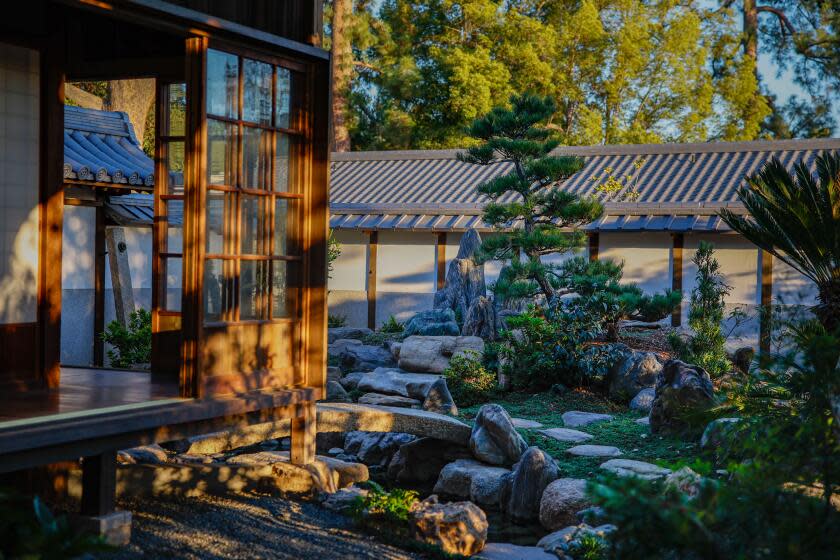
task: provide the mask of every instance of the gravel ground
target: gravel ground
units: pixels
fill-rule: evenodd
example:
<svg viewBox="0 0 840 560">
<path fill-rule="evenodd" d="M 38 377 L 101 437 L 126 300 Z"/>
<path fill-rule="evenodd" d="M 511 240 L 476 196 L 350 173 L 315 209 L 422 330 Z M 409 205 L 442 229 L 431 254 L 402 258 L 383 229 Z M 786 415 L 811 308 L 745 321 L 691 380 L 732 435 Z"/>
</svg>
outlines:
<svg viewBox="0 0 840 560">
<path fill-rule="evenodd" d="M 161 498 L 122 501 L 118 507 L 132 511 L 133 516 L 131 544 L 116 553 L 104 556 L 102 560 L 145 559 L 292 559 L 297 560 L 366 559 L 389 560 L 418 559 L 423 557 L 379 542 L 372 537 L 355 531 L 347 518 L 310 503 L 284 500 L 269 496 L 238 495 L 229 497 Z"/>
</svg>

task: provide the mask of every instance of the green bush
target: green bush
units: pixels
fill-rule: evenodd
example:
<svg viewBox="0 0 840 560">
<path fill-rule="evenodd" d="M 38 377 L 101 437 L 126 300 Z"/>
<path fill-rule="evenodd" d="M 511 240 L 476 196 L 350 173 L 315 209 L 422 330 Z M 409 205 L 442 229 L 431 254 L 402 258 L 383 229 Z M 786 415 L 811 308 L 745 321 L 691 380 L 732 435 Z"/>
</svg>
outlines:
<svg viewBox="0 0 840 560">
<path fill-rule="evenodd" d="M 346 326 L 347 317 L 345 315 L 335 314 L 328 314 L 328 328 L 337 328 Z"/>
<path fill-rule="evenodd" d="M 408 520 L 411 507 L 419 500 L 417 491 L 397 488 L 387 491 L 380 485 L 372 481 L 366 483 L 369 490 L 368 495 L 357 498 L 351 509 L 351 513 L 355 518 L 362 520 L 369 515 L 396 526 L 403 526 Z"/>
<path fill-rule="evenodd" d="M 151 361 L 152 332 L 151 327 L 151 316 L 150 312 L 141 308 L 131 312 L 127 328 L 117 321 L 110 322 L 102 334 L 102 340 L 114 347 L 107 352 L 111 365 L 118 368 L 128 368 L 138 364 L 145 364 Z"/>
<path fill-rule="evenodd" d="M 387 321 L 379 328 L 379 332 L 384 333 L 402 333 L 404 330 L 404 324 L 397 321 L 392 314 Z"/>
<path fill-rule="evenodd" d="M 444 374 L 449 389 L 455 402 L 460 406 L 470 406 L 487 402 L 496 389 L 497 384 L 496 375 L 484 367 L 478 353 L 474 351 L 467 351 L 462 355 L 453 356 Z"/>
</svg>

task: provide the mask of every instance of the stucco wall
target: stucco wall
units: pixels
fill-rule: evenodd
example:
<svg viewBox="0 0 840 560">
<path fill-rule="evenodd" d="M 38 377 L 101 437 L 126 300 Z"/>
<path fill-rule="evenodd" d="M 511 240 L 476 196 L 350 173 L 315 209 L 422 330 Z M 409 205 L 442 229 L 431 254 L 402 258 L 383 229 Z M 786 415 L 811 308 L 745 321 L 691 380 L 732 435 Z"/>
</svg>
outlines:
<svg viewBox="0 0 840 560">
<path fill-rule="evenodd" d="M 670 288 L 672 284 L 671 269 L 671 254 L 672 240 L 670 235 L 666 233 L 629 233 L 621 233 L 599 234 L 599 259 L 624 263 L 624 271 L 623 280 L 637 284 L 643 290 L 649 293 L 658 292 Z"/>
</svg>

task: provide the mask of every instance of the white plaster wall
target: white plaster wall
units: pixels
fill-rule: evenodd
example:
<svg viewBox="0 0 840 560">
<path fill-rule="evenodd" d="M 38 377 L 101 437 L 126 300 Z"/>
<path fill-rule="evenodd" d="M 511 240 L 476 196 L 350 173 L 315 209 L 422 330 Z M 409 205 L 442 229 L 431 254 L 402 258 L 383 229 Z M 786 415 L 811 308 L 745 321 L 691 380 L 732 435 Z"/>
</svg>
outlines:
<svg viewBox="0 0 840 560">
<path fill-rule="evenodd" d="M 96 209 L 92 207 L 72 206 L 67 205 L 64 210 L 62 250 L 62 303 L 60 357 L 62 363 L 66 365 L 89 365 L 93 364 L 95 281 L 95 229 Z"/>
<path fill-rule="evenodd" d="M 152 233 L 151 228 L 144 228 L 124 227 L 124 231 L 129 263 L 129 267 L 133 289 L 152 289 Z M 106 276 L 105 286 L 107 290 L 112 290 L 110 268 Z M 110 262 L 106 262 L 106 268 L 110 266 Z M 148 309 L 148 305 L 143 306 Z"/>
<path fill-rule="evenodd" d="M 811 306 L 816 304 L 818 292 L 813 282 L 783 261 L 774 257 L 773 262 L 773 297 L 774 303 Z"/>
<path fill-rule="evenodd" d="M 715 248 L 714 256 L 718 261 L 725 280 L 732 288 L 730 295 L 726 299 L 727 304 L 744 304 L 755 305 L 759 304 L 759 252 L 757 248 L 742 237 L 734 235 L 693 234 L 685 236 L 685 240 L 683 256 L 683 283 L 686 299 L 695 285 L 697 269 L 692 260 L 701 241 L 711 242 Z"/>
<path fill-rule="evenodd" d="M 368 236 L 362 232 L 338 230 L 333 233 L 341 247 L 341 253 L 333 264 L 333 271 L 328 282 L 329 291 L 365 291 L 367 279 L 367 252 Z"/>
<path fill-rule="evenodd" d="M 647 293 L 654 293 L 670 288 L 672 284 L 671 270 L 671 254 L 672 240 L 670 234 L 658 233 L 628 233 L 600 233 L 599 238 L 599 259 L 617 262 L 624 262 L 624 270 L 623 281 L 636 284 Z"/>
<path fill-rule="evenodd" d="M 378 238 L 377 261 L 377 294 L 388 292 L 411 293 L 434 293 L 436 289 L 436 236 L 432 233 L 380 231 Z"/>
</svg>

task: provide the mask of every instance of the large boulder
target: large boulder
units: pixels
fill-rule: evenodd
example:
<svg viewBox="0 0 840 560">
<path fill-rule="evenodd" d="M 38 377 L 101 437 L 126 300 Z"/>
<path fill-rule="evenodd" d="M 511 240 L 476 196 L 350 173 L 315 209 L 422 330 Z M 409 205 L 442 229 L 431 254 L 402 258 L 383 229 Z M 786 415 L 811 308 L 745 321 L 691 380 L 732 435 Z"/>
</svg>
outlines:
<svg viewBox="0 0 840 560">
<path fill-rule="evenodd" d="M 422 403 L 420 400 L 394 395 L 389 395 L 377 393 L 365 393 L 356 401 L 360 404 L 409 408 L 421 408 Z"/>
<path fill-rule="evenodd" d="M 537 447 L 530 447 L 524 453 L 509 475 L 505 476 L 500 497 L 500 508 L 507 517 L 516 522 L 528 522 L 537 519 L 540 511 L 541 501 L 545 488 L 559 476 L 559 469 L 553 458 Z"/>
<path fill-rule="evenodd" d="M 637 393 L 630 402 L 629 407 L 632 410 L 649 413 L 655 396 L 655 389 L 651 388 L 645 388 Z"/>
<path fill-rule="evenodd" d="M 727 446 L 730 442 L 733 435 L 737 430 L 737 424 L 742 419 L 735 417 L 724 417 L 713 420 L 709 423 L 704 430 L 700 440 L 700 446 L 704 449 L 716 451 Z"/>
<path fill-rule="evenodd" d="M 405 323 L 403 333 L 408 336 L 416 335 L 425 336 L 456 336 L 460 335 L 460 329 L 456 321 L 454 310 L 447 308 L 423 311 L 416 314 Z"/>
<path fill-rule="evenodd" d="M 493 301 L 484 296 L 480 296 L 472 302 L 466 314 L 462 330 L 462 334 L 466 336 L 476 336 L 488 340 L 495 340 L 497 336 L 497 331 L 496 310 Z"/>
<path fill-rule="evenodd" d="M 444 414 L 457 415 L 458 411 L 450 392 L 445 378 L 440 378 L 431 385 L 422 404 L 422 408 L 429 411 Z"/>
<path fill-rule="evenodd" d="M 335 327 L 328 329 L 328 344 L 332 344 L 339 339 L 356 339 L 360 340 L 374 333 L 371 329 L 363 327 Z"/>
<path fill-rule="evenodd" d="M 469 445 L 470 449 L 475 457 L 483 462 L 495 465 L 511 465 L 518 461 L 527 448 L 527 444 L 520 434 L 516 431 L 510 416 L 504 408 L 496 404 L 486 404 L 481 407 L 473 425 Z"/>
<path fill-rule="evenodd" d="M 586 494 L 587 481 L 583 479 L 561 478 L 550 483 L 543 493 L 540 503 L 539 517 L 541 525 L 548 530 L 553 531 L 574 524 L 577 519 L 577 512 L 591 506 L 590 502 Z"/>
<path fill-rule="evenodd" d="M 371 466 L 386 466 L 391 461 L 393 456 L 402 445 L 415 440 L 416 436 L 404 433 L 386 432 L 366 432 L 354 431 L 348 433 L 345 439 L 344 450 L 346 455 L 354 457 L 363 464 Z"/>
<path fill-rule="evenodd" d="M 401 343 L 399 355 L 399 367 L 404 370 L 414 372 L 420 372 L 443 373 L 449 365 L 450 359 L 454 356 L 463 355 L 469 351 L 475 352 L 480 355 L 484 352 L 484 343 L 481 338 L 473 336 L 410 336 Z"/>
<path fill-rule="evenodd" d="M 486 287 L 483 265 L 476 264 L 473 256 L 481 245 L 481 240 L 477 231 L 469 230 L 462 237 L 458 253 L 450 263 L 446 274 L 444 287 L 435 294 L 434 309 L 448 309 L 459 312 L 462 318 L 466 318 L 473 303 L 480 297 L 486 296 Z"/>
<path fill-rule="evenodd" d="M 457 414 L 457 408 L 444 378 L 439 375 L 412 373 L 390 368 L 378 368 L 372 372 L 359 376 L 355 383 L 354 388 L 371 393 L 396 396 L 420 401 L 422 409 L 433 412 L 453 415 Z M 414 404 L 404 400 L 402 406 Z M 369 404 L 385 404 L 371 402 Z M 371 396 L 365 400 L 370 401 Z"/>
<path fill-rule="evenodd" d="M 539 541 L 537 546 L 548 552 L 554 553 L 556 557 L 569 559 L 577 555 L 583 544 L 585 538 L 589 542 L 594 538 L 601 542 L 603 549 L 607 549 L 608 545 L 607 540 L 609 535 L 618 529 L 615 525 L 607 524 L 596 527 L 592 527 L 584 523 L 579 525 L 572 525 L 545 536 Z"/>
<path fill-rule="evenodd" d="M 643 389 L 654 387 L 658 376 L 662 371 L 663 365 L 657 355 L 651 352 L 627 351 L 622 352 L 621 357 L 610 369 L 607 376 L 609 394 L 612 399 L 623 402 L 628 402 Z"/>
<path fill-rule="evenodd" d="M 422 542 L 437 546 L 447 554 L 467 556 L 471 556 L 481 551 L 485 544 L 489 525 L 485 514 L 480 508 L 470 502 L 440 503 L 435 495 L 413 505 L 409 514 L 409 523 L 414 538 Z"/>
<path fill-rule="evenodd" d="M 402 445 L 393 457 L 388 468 L 388 477 L 400 484 L 408 484 L 429 483 L 438 479 L 445 466 L 455 461 L 463 459 L 469 459 L 471 455 L 467 447 L 431 438 L 421 438 Z M 468 497 L 467 495 L 455 494 L 461 497 Z"/>
<path fill-rule="evenodd" d="M 390 351 L 382 346 L 376 346 L 359 344 L 345 347 L 339 356 L 341 364 L 346 371 L 371 371 L 380 367 L 395 367 L 396 363 Z"/>
<path fill-rule="evenodd" d="M 344 388 L 338 381 L 328 381 L 326 387 L 326 398 L 322 400 L 325 402 L 352 402 L 352 401 Z"/>
<path fill-rule="evenodd" d="M 681 433 L 694 430 L 696 415 L 714 405 L 715 401 L 713 386 L 708 373 L 701 367 L 689 364 L 676 359 L 672 359 L 665 363 L 662 373 L 658 378 L 650 414 L 650 424 L 652 433 Z"/>
<path fill-rule="evenodd" d="M 472 502 L 484 505 L 498 505 L 505 477 L 510 473 L 508 469 L 490 466 L 470 459 L 460 459 L 446 465 L 441 471 L 433 490 L 435 494 L 465 498 L 469 498 Z"/>
<path fill-rule="evenodd" d="M 355 346 L 359 346 L 363 345 L 362 340 L 352 339 L 338 339 L 328 344 L 328 355 L 331 357 L 339 357 L 348 347 Z"/>
</svg>

